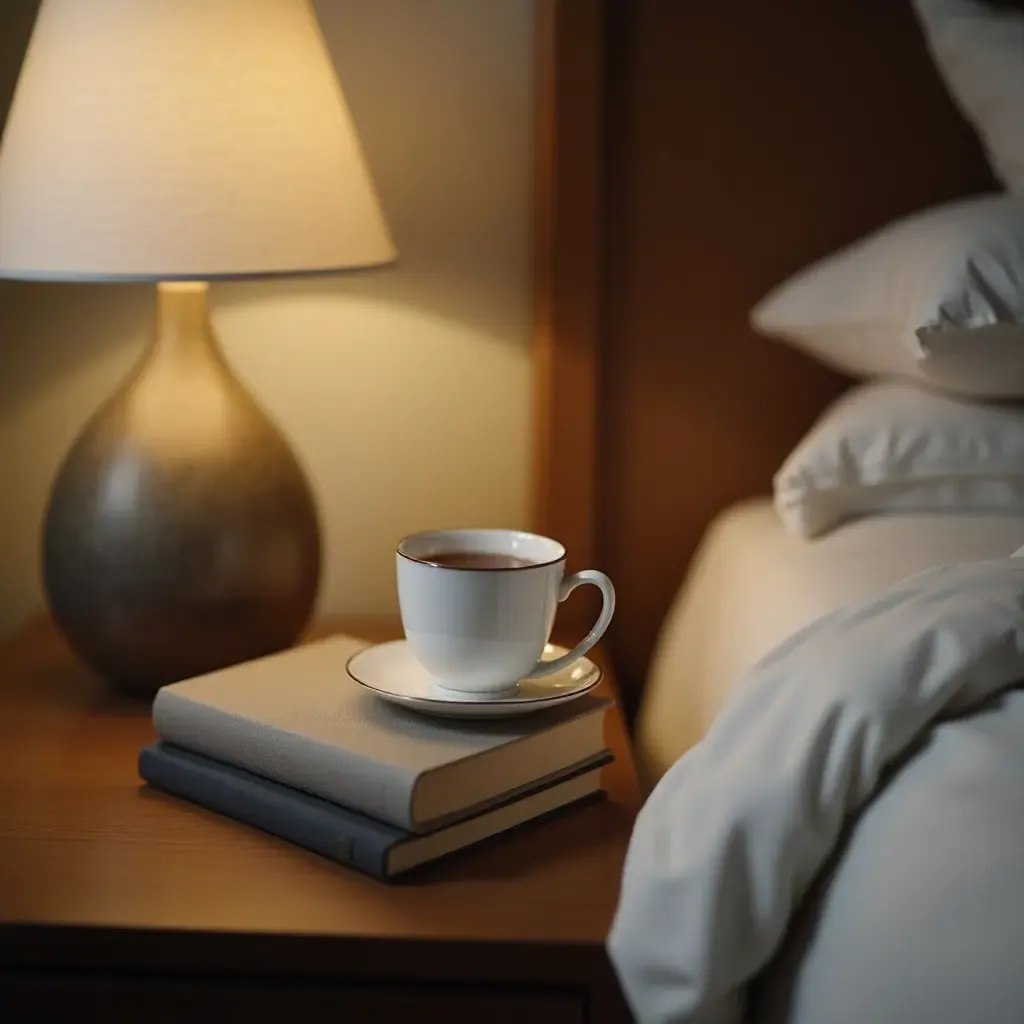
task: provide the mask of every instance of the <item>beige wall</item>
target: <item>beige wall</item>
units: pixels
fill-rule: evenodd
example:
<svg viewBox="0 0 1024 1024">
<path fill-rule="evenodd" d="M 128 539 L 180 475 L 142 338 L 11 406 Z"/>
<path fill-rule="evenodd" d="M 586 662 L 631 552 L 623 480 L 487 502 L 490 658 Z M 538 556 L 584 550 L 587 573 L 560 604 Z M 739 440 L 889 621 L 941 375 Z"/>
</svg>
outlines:
<svg viewBox="0 0 1024 1024">
<path fill-rule="evenodd" d="M 529 469 L 528 228 L 533 0 L 314 0 L 363 140 L 400 253 L 398 268 L 344 279 L 215 286 L 214 325 L 236 370 L 286 431 L 314 480 L 326 533 L 323 611 L 387 614 L 395 609 L 392 544 L 405 532 L 444 524 L 525 526 Z M 149 329 L 152 295 L 149 287 L 34 285 L 0 281 L 0 470 L 6 491 L 0 503 L 0 633 L 41 606 L 38 541 L 47 488 L 62 454 L 85 420 L 138 356 Z M 4 0 L 0 14 L 0 112 L 6 109 L 35 7 L 35 0 Z"/>
</svg>

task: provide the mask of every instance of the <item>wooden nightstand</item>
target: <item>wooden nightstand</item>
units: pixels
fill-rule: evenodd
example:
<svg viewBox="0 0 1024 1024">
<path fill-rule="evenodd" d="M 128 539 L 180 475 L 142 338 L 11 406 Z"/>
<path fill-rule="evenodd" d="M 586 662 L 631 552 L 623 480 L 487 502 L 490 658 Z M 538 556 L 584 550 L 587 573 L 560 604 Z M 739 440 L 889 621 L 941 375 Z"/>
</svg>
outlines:
<svg viewBox="0 0 1024 1024">
<path fill-rule="evenodd" d="M 346 1021 L 442 1019 L 451 1024 L 466 1022 L 599 1022 L 629 1019 L 604 952 L 631 825 L 641 800 L 623 722 L 617 707 L 607 718 L 607 741 L 618 757 L 605 776 L 610 799 L 434 865 L 405 885 L 385 886 L 261 833 L 141 787 L 136 772 L 137 751 L 152 738 L 148 705 L 129 705 L 108 697 L 100 683 L 76 663 L 50 623 L 41 620 L 0 649 L 0 1015 L 6 1024 L 43 1018 L 49 1011 L 114 1022 L 217 1021 L 277 1015 L 296 1021 L 324 1015 Z M 376 641 L 396 634 L 394 625 L 335 621 L 316 628 L 314 636 L 341 630 Z M 604 692 L 615 694 L 614 681 L 606 674 Z"/>
</svg>

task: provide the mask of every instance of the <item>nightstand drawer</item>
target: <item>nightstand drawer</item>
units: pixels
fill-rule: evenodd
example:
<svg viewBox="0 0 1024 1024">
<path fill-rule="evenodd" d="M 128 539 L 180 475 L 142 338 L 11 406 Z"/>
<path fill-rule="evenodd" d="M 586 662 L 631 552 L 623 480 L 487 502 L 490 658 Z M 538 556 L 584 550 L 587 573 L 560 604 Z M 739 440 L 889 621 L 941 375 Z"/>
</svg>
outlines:
<svg viewBox="0 0 1024 1024">
<path fill-rule="evenodd" d="M 239 979 L 227 981 L 40 972 L 0 974 L 0 1015 L 6 1024 L 27 1024 L 44 1019 L 102 1020 L 106 1024 L 181 1024 L 224 1024 L 237 1020 L 262 1020 L 277 1017 L 285 1024 L 305 1024 L 324 1019 L 342 1020 L 349 1024 L 388 1024 L 393 1021 L 440 1020 L 453 1024 L 585 1024 L 584 993 L 573 989 L 533 990 L 519 988 L 408 984 L 284 983 Z"/>
</svg>

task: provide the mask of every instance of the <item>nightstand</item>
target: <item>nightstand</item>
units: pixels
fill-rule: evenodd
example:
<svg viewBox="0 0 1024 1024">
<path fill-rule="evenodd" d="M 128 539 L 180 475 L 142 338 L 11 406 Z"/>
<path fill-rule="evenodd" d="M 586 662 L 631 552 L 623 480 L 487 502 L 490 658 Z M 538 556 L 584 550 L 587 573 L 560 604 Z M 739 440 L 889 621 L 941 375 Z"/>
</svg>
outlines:
<svg viewBox="0 0 1024 1024">
<path fill-rule="evenodd" d="M 605 771 L 609 799 L 430 866 L 411 883 L 385 886 L 284 842 L 142 787 L 136 773 L 137 751 L 152 738 L 148 706 L 109 697 L 97 679 L 76 663 L 49 621 L 38 621 L 0 648 L 0 1006 L 5 1024 L 42 1018 L 49 1012 L 114 1022 L 217 1021 L 278 1014 L 297 1021 L 323 1015 L 348 1021 L 443 1019 L 449 1024 L 465 1022 L 609 1022 L 629 1019 L 604 952 L 632 822 L 642 800 L 619 707 L 608 713 L 605 732 L 618 760 Z M 394 624 L 337 621 L 320 624 L 311 636 L 341 631 L 378 641 L 399 634 Z M 615 696 L 615 684 L 605 665 L 604 693 Z"/>
</svg>

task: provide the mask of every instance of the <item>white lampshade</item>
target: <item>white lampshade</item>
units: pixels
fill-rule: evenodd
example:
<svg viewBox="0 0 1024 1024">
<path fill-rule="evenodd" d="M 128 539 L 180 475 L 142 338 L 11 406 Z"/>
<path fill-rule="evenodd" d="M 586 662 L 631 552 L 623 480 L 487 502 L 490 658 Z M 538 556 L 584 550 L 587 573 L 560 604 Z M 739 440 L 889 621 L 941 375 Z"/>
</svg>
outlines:
<svg viewBox="0 0 1024 1024">
<path fill-rule="evenodd" d="M 0 151 L 0 276 L 43 279 L 140 280 L 196 279 L 337 270 L 390 263 L 395 253 L 349 111 L 308 0 L 43 0 L 15 93 Z"/>
</svg>

